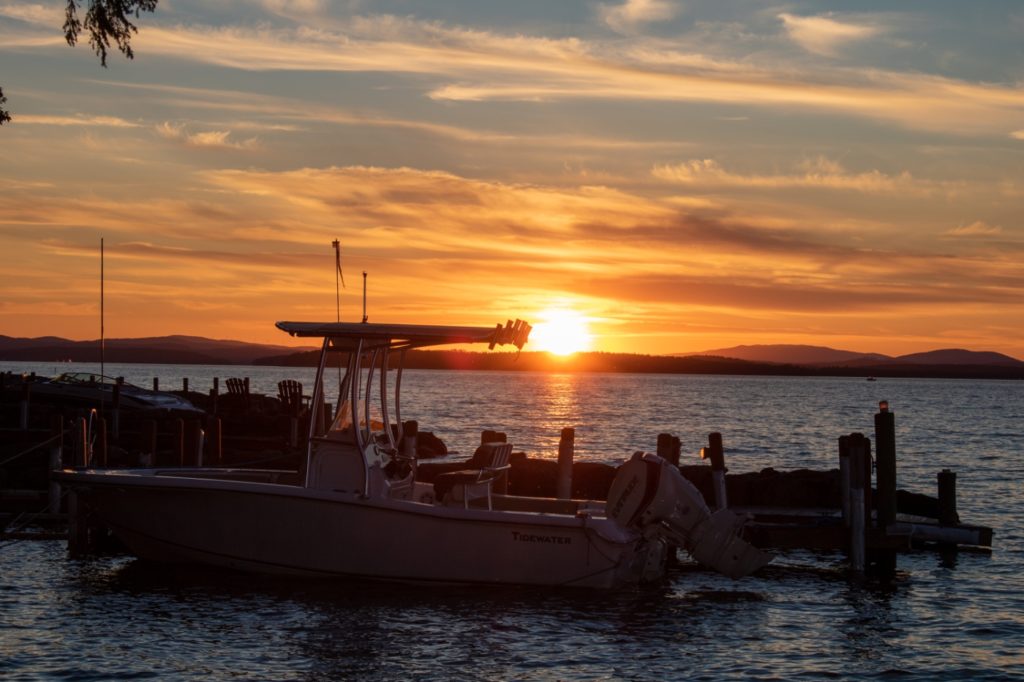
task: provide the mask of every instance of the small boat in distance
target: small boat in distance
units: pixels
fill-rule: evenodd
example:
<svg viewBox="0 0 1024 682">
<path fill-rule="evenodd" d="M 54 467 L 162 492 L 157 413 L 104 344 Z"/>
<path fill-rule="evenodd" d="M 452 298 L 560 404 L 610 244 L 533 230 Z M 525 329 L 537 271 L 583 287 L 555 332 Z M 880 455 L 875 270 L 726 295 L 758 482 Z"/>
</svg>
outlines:
<svg viewBox="0 0 1024 682">
<path fill-rule="evenodd" d="M 609 588 L 662 578 L 671 546 L 685 547 L 700 562 L 738 579 L 771 559 L 741 538 L 741 521 L 725 509 L 712 514 L 697 489 L 664 459 L 639 452 L 619 468 L 606 502 L 504 495 L 503 477 L 508 476 L 512 444 L 491 442 L 481 447 L 479 468 L 444 474 L 432 483 L 416 480 L 416 421 L 403 422 L 400 404 L 403 360 L 408 349 L 467 343 L 523 347 L 532 328 L 519 320 L 492 328 L 354 323 L 280 322 L 276 326 L 294 336 L 321 338 L 321 352 L 312 398 L 306 455 L 298 470 L 209 468 L 63 469 L 53 477 L 76 493 L 78 501 L 141 558 L 167 562 L 192 562 L 261 573 L 424 582 L 569 586 Z M 335 364 L 346 370 L 338 379 L 338 410 L 332 415 L 325 405 L 325 382 L 333 380 Z M 493 391 L 505 390 L 496 376 Z"/>
</svg>

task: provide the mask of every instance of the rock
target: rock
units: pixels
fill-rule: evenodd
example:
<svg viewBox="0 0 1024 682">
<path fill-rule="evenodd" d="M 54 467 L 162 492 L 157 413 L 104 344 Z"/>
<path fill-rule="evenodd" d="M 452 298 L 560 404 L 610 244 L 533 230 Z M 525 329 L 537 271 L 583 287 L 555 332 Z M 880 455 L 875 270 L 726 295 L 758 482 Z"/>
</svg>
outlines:
<svg viewBox="0 0 1024 682">
<path fill-rule="evenodd" d="M 432 432 L 428 431 L 419 431 L 417 435 L 417 459 L 428 459 L 446 456 L 448 452 L 445 443 Z"/>
</svg>

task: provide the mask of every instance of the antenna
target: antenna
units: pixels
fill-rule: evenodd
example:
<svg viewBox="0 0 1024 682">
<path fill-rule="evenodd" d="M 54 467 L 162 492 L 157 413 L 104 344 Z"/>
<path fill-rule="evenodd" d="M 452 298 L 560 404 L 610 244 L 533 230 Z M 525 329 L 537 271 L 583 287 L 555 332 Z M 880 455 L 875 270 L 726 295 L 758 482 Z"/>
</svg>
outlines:
<svg viewBox="0 0 1024 682">
<path fill-rule="evenodd" d="M 340 322 L 340 299 L 339 278 L 342 287 L 344 287 L 344 278 L 341 264 L 340 249 L 340 241 L 336 238 L 332 243 L 336 256 L 336 309 L 337 321 Z"/>
<path fill-rule="evenodd" d="M 102 384 L 102 378 L 105 373 L 105 309 L 104 311 L 105 302 L 104 279 L 105 281 L 104 262 L 104 240 L 101 236 L 101 249 L 100 296 L 100 308 L 101 312 L 100 319 L 100 352 L 101 376 L 100 380 Z"/>
<path fill-rule="evenodd" d="M 363 313 L 362 322 L 366 323 L 368 318 L 367 317 L 366 309 L 367 305 L 366 303 L 367 291 L 367 272 L 363 270 Z"/>
</svg>

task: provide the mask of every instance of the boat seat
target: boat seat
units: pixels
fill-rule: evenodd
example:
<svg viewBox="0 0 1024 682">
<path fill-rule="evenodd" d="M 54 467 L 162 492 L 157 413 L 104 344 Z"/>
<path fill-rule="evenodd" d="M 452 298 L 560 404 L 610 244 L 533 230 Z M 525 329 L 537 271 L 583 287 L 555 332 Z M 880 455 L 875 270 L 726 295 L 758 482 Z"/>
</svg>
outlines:
<svg viewBox="0 0 1024 682">
<path fill-rule="evenodd" d="M 478 451 L 482 465 L 480 469 L 471 469 L 449 472 L 438 475 L 434 481 L 435 498 L 446 504 L 461 502 L 467 510 L 471 500 L 486 499 L 488 509 L 492 509 L 492 490 L 494 482 L 511 468 L 509 462 L 512 450 L 512 444 L 495 442 L 482 445 Z"/>
</svg>

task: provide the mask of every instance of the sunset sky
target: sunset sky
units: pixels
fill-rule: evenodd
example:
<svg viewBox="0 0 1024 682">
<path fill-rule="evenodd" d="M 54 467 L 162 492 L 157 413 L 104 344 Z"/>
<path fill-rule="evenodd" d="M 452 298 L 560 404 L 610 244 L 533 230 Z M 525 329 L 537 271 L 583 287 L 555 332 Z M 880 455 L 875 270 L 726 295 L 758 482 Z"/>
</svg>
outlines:
<svg viewBox="0 0 1024 682">
<path fill-rule="evenodd" d="M 0 127 L 0 335 L 99 338 L 99 239 L 106 244 L 106 337 L 184 334 L 285 344 L 275 320 L 332 320 L 335 316 L 334 238 L 340 240 L 347 288 L 342 291 L 342 317 L 361 318 L 361 271 L 369 271 L 369 321 L 489 325 L 517 316 L 534 322 L 554 308 L 587 320 L 596 351 L 682 353 L 742 344 L 795 343 L 894 354 L 959 347 L 1024 355 L 1024 2 L 929 0 L 900 2 L 578 1 L 327 2 L 314 0 L 160 1 L 155 14 L 140 17 L 133 62 L 115 53 L 104 70 L 85 40 L 73 49 L 63 41 L 63 2 L 0 1 L 0 80 L 13 121 Z"/>
</svg>

